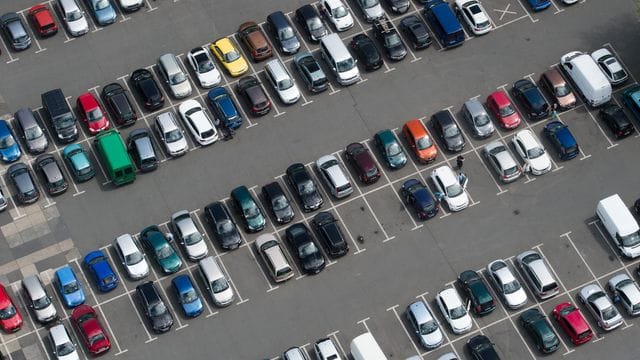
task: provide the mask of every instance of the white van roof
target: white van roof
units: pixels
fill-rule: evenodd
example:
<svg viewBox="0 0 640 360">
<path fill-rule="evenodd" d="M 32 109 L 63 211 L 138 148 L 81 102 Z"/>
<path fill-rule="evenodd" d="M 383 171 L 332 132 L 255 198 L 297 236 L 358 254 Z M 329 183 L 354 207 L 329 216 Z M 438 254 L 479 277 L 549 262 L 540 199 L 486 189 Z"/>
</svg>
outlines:
<svg viewBox="0 0 640 360">
<path fill-rule="evenodd" d="M 640 229 L 635 219 L 623 201 L 617 193 L 604 199 L 600 200 L 597 206 L 601 213 L 606 212 L 616 224 L 618 228 L 618 232 L 620 236 L 625 236 L 636 232 Z"/>
<path fill-rule="evenodd" d="M 331 52 L 331 56 L 333 57 L 335 62 L 338 63 L 342 61 L 347 60 L 352 57 L 342 40 L 337 33 L 331 33 L 321 38 L 321 41 L 327 49 L 327 50 Z"/>
<path fill-rule="evenodd" d="M 588 74 L 589 79 L 593 84 L 595 88 L 598 88 L 610 86 L 608 79 L 607 79 L 593 59 L 587 54 L 582 54 L 572 58 L 570 61 L 573 65 L 579 68 L 584 72 Z"/>
<path fill-rule="evenodd" d="M 351 353 L 355 360 L 388 360 L 384 353 L 380 347 L 371 333 L 367 332 L 354 338 L 351 342 L 350 349 Z"/>
</svg>

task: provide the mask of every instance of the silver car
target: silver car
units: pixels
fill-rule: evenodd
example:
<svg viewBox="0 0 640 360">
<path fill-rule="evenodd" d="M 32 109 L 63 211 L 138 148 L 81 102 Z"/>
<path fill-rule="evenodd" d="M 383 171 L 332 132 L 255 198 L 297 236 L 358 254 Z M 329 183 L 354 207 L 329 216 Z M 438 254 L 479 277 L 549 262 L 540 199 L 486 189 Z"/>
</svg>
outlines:
<svg viewBox="0 0 640 360">
<path fill-rule="evenodd" d="M 50 344 L 52 348 L 52 351 L 55 356 L 57 360 L 78 360 L 79 358 L 78 352 L 75 345 L 72 341 L 69 333 L 63 324 L 59 324 L 49 328 L 49 332 Z"/>
<path fill-rule="evenodd" d="M 155 118 L 154 127 L 165 148 L 165 150 L 169 155 L 174 157 L 184 155 L 188 150 L 188 144 L 183 131 L 179 126 L 177 121 L 172 112 L 165 112 L 160 114 Z"/>
<path fill-rule="evenodd" d="M 476 99 L 470 99 L 464 103 L 461 111 L 464 119 L 472 131 L 474 136 L 480 138 L 490 137 L 495 132 L 495 128 L 486 110 L 480 101 Z"/>
<path fill-rule="evenodd" d="M 183 210 L 173 214 L 171 218 L 171 225 L 172 231 L 177 237 L 179 242 L 183 247 L 188 258 L 193 261 L 201 259 L 208 255 L 208 249 L 202 234 L 198 229 L 189 212 L 185 210 Z"/>
<path fill-rule="evenodd" d="M 635 282 L 625 273 L 621 273 L 612 277 L 608 282 L 608 287 L 612 294 L 614 302 L 620 304 L 630 316 L 635 316 L 640 315 L 640 290 Z"/>
<path fill-rule="evenodd" d="M 443 334 L 437 322 L 428 308 L 423 301 L 416 301 L 408 306 L 405 313 L 407 320 L 411 325 L 415 334 L 419 339 L 422 346 L 427 349 L 433 349 L 441 345 L 444 340 Z"/>
<path fill-rule="evenodd" d="M 500 180 L 504 183 L 512 182 L 519 178 L 522 174 L 522 170 L 509 151 L 504 143 L 500 140 L 496 140 L 487 144 L 483 149 L 483 153 L 489 163 L 497 173 Z"/>
<path fill-rule="evenodd" d="M 494 286 L 498 294 L 509 308 L 514 309 L 520 308 L 528 302 L 527 295 L 521 285 L 507 265 L 505 261 L 499 259 L 488 264 L 486 269 L 490 279 Z"/>
<path fill-rule="evenodd" d="M 71 36 L 77 37 L 88 33 L 89 29 L 87 20 L 84 12 L 81 8 L 76 0 L 57 0 L 59 9 L 66 26 Z"/>
<path fill-rule="evenodd" d="M 578 300 L 585 306 L 595 319 L 599 327 L 606 331 L 610 331 L 620 326 L 623 322 L 623 318 L 599 285 L 593 284 L 589 284 L 581 289 L 578 295 Z"/>
<path fill-rule="evenodd" d="M 122 264 L 130 278 L 136 280 L 146 277 L 149 273 L 149 266 L 144 254 L 140 249 L 140 247 L 130 234 L 124 234 L 117 237 L 114 242 L 114 247 Z"/>
<path fill-rule="evenodd" d="M 15 123 L 17 130 L 17 134 L 23 141 L 26 145 L 28 152 L 32 154 L 39 154 L 45 151 L 48 146 L 48 140 L 39 121 L 36 117 L 36 114 L 29 108 L 20 108 L 15 114 Z"/>
</svg>

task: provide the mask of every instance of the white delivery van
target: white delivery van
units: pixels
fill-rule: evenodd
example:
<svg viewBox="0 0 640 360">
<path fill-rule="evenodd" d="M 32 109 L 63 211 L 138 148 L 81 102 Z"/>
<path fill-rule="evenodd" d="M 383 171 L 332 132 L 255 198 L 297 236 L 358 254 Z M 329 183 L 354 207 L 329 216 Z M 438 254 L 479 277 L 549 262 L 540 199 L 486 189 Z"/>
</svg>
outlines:
<svg viewBox="0 0 640 360">
<path fill-rule="evenodd" d="M 565 72 L 571 79 L 579 92 L 582 96 L 586 103 L 593 107 L 597 107 L 606 103 L 612 98 L 612 89 L 610 83 L 595 62 L 590 56 L 579 51 L 573 51 L 562 56 L 560 64 Z"/>
<path fill-rule="evenodd" d="M 356 337 L 351 341 L 350 348 L 351 354 L 354 360 L 388 360 L 386 356 L 380 347 L 371 333 L 367 332 Z"/>
<path fill-rule="evenodd" d="M 640 256 L 640 227 L 627 207 L 618 194 L 615 194 L 599 201 L 596 210 L 596 214 L 611 237 L 613 241 L 623 255 L 630 258 L 635 258 Z"/>
<path fill-rule="evenodd" d="M 321 54 L 323 59 L 324 59 L 340 84 L 344 86 L 350 85 L 359 81 L 360 79 L 360 74 L 357 66 L 356 65 L 357 61 L 353 58 L 337 33 L 332 33 L 321 38 L 320 43 Z"/>
</svg>

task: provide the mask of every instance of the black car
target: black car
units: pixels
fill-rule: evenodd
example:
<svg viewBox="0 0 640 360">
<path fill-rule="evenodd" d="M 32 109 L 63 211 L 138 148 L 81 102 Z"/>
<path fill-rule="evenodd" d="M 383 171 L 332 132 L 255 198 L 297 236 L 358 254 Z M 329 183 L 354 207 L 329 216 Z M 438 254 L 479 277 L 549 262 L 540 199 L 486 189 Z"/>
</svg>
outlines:
<svg viewBox="0 0 640 360">
<path fill-rule="evenodd" d="M 134 129 L 128 136 L 127 141 L 127 147 L 129 152 L 137 167 L 143 172 L 149 172 L 158 168 L 159 163 L 155 148 L 152 139 L 151 131 L 145 128 Z"/>
<path fill-rule="evenodd" d="M 385 0 L 386 4 L 394 13 L 401 14 L 405 13 L 409 10 L 410 6 L 410 0 Z"/>
<path fill-rule="evenodd" d="M 474 359 L 479 360 L 501 360 L 495 349 L 493 344 L 487 336 L 481 335 L 476 335 L 467 341 L 467 346 Z"/>
<path fill-rule="evenodd" d="M 323 199 L 316 184 L 311 178 L 305 166 L 300 163 L 294 163 L 287 168 L 286 173 L 287 181 L 302 206 L 303 211 L 307 212 L 319 209 L 323 203 Z"/>
<path fill-rule="evenodd" d="M 25 50 L 31 46 L 31 38 L 21 17 L 16 12 L 11 12 L 5 14 L 0 17 L 0 25 L 7 41 L 11 46 L 13 50 L 18 51 Z"/>
<path fill-rule="evenodd" d="M 40 193 L 38 189 L 33 175 L 29 167 L 23 163 L 17 163 L 10 166 L 7 171 L 10 182 L 14 188 L 19 202 L 23 204 L 30 204 L 35 202 L 39 199 Z"/>
<path fill-rule="evenodd" d="M 238 248 L 242 241 L 241 236 L 234 221 L 225 205 L 221 202 L 215 202 L 208 205 L 204 208 L 204 217 L 221 248 L 227 250 L 232 250 Z"/>
<path fill-rule="evenodd" d="M 309 41 L 315 42 L 319 42 L 323 36 L 327 35 L 328 31 L 317 11 L 315 7 L 309 4 L 307 4 L 297 9 L 295 15 L 295 19 L 299 25 L 305 32 Z"/>
<path fill-rule="evenodd" d="M 399 61 L 405 58 L 407 54 L 407 50 L 400 36 L 389 19 L 384 17 L 374 21 L 373 28 L 375 36 L 383 47 L 389 60 Z"/>
<path fill-rule="evenodd" d="M 312 221 L 312 224 L 315 230 L 322 242 L 329 256 L 334 257 L 334 258 L 343 256 L 347 254 L 349 249 L 348 244 L 336 218 L 330 212 L 324 211 L 315 215 Z"/>
<path fill-rule="evenodd" d="M 163 333 L 169 331 L 173 324 L 173 317 L 157 289 L 153 282 L 147 281 L 137 286 L 136 291 L 140 304 L 154 332 L 159 333 Z"/>
<path fill-rule="evenodd" d="M 302 223 L 297 223 L 287 228 L 286 233 L 286 239 L 294 251 L 299 261 L 303 271 L 308 274 L 317 274 L 325 267 L 326 263 L 324 256 L 318 247 L 306 225 Z"/>
<path fill-rule="evenodd" d="M 42 182 L 46 188 L 47 192 L 51 195 L 56 195 L 61 194 L 67 191 L 69 185 L 64 175 L 56 158 L 51 154 L 44 154 L 39 156 L 38 156 L 35 162 L 35 168 L 37 173 L 41 176 Z"/>
<path fill-rule="evenodd" d="M 520 316 L 520 323 L 527 331 L 536 345 L 536 347 L 543 353 L 548 354 L 557 350 L 559 346 L 559 340 L 557 335 L 544 315 L 537 309 L 530 309 L 523 312 Z"/>
<path fill-rule="evenodd" d="M 613 104 L 608 104 L 600 109 L 599 113 L 601 117 L 611 130 L 616 138 L 619 139 L 624 138 L 634 133 L 635 129 L 630 120 L 624 112 L 620 106 Z"/>
<path fill-rule="evenodd" d="M 371 71 L 379 69 L 383 64 L 383 60 L 381 55 L 374 43 L 367 35 L 363 34 L 359 34 L 354 37 L 350 43 L 350 47 L 352 48 L 356 55 L 358 59 L 364 66 L 367 71 Z"/>
<path fill-rule="evenodd" d="M 458 152 L 463 150 L 465 146 L 465 140 L 460 130 L 451 113 L 447 110 L 441 110 L 433 115 L 431 119 L 434 128 L 448 151 L 454 152 Z"/>
<path fill-rule="evenodd" d="M 266 114 L 270 111 L 271 107 L 270 101 L 258 80 L 252 76 L 246 76 L 238 80 L 237 88 L 238 92 L 242 95 L 250 109 L 253 116 L 261 116 Z"/>
<path fill-rule="evenodd" d="M 133 85 L 141 99 L 144 101 L 144 107 L 148 110 L 154 110 L 163 106 L 165 101 L 162 93 L 158 85 L 151 72 L 145 69 L 137 69 L 131 75 L 131 80 Z"/>
<path fill-rule="evenodd" d="M 531 120 L 539 120 L 548 116 L 549 114 L 550 107 L 539 88 L 531 81 L 526 79 L 522 79 L 515 82 L 512 90 L 515 97 L 518 100 L 524 111 Z"/>
<path fill-rule="evenodd" d="M 470 301 L 472 311 L 477 315 L 484 315 L 492 312 L 495 308 L 495 302 L 493 297 L 489 291 L 488 287 L 482 278 L 478 274 L 478 273 L 472 270 L 465 270 L 458 277 L 458 284 L 465 295 L 468 301 Z"/>
<path fill-rule="evenodd" d="M 412 44 L 413 48 L 417 50 L 424 49 L 431 45 L 432 41 L 431 37 L 428 32 L 426 24 L 416 15 L 409 15 L 401 20 L 400 25 L 401 30 L 404 32 L 406 37 L 409 38 Z"/>
<path fill-rule="evenodd" d="M 127 126 L 132 125 L 136 122 L 138 115 L 131 102 L 126 90 L 118 83 L 112 83 L 105 86 L 102 91 L 102 98 L 110 114 L 118 126 Z"/>
<path fill-rule="evenodd" d="M 278 182 L 272 182 L 262 187 L 262 193 L 269 209 L 278 224 L 285 224 L 290 222 L 294 218 L 295 214 L 290 202 L 284 193 L 282 188 Z"/>
<path fill-rule="evenodd" d="M 293 62 L 298 72 L 305 83 L 308 90 L 315 93 L 318 93 L 327 90 L 329 85 L 328 79 L 317 60 L 314 57 L 311 52 L 305 51 L 294 56 Z"/>
</svg>

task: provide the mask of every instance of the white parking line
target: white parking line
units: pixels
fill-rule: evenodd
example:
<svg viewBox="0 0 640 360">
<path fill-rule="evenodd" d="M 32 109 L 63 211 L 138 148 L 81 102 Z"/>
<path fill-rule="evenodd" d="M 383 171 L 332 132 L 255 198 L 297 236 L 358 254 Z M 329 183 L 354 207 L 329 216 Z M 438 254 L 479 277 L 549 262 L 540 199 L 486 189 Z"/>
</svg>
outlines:
<svg viewBox="0 0 640 360">
<path fill-rule="evenodd" d="M 4 195 L 9 198 L 9 200 L 14 208 L 17 216 L 13 219 L 14 221 L 24 217 L 27 214 L 22 214 L 12 196 L 9 195 L 9 189 L 4 180 L 4 176 L 7 174 L 0 174 L 0 182 L 2 183 L 2 187 L 6 190 L 7 194 Z"/>
<path fill-rule="evenodd" d="M 349 358 L 337 336 L 337 335 L 339 332 L 338 330 L 327 335 L 328 339 L 329 338 L 333 337 L 335 340 L 334 342 L 338 347 L 345 359 L 347 359 Z"/>
<path fill-rule="evenodd" d="M 619 254 L 619 251 L 612 246 L 610 241 L 610 237 L 604 233 L 599 225 L 602 222 L 598 219 L 590 222 L 587 225 L 594 226 L 600 235 L 603 242 L 605 242 L 608 247 L 614 255 L 616 259 L 620 265 L 624 270 L 630 278 L 634 279 L 634 276 L 631 271 L 630 272 L 626 264 L 624 263 Z"/>
<path fill-rule="evenodd" d="M 539 21 L 539 19 L 534 19 L 533 17 L 525 7 L 522 2 L 521 0 L 517 0 L 517 1 L 520 5 L 523 10 L 527 15 L 533 23 L 535 23 Z"/>
<path fill-rule="evenodd" d="M 245 247 L 250 254 L 260 272 L 269 288 L 266 292 L 268 293 L 275 290 L 279 288 L 279 285 L 274 286 L 272 285 L 268 275 L 264 272 L 262 264 L 258 260 L 254 254 L 252 248 L 253 241 L 250 243 L 247 241 L 245 236 L 242 231 L 238 231 L 241 237 L 243 242 L 240 246 L 240 248 Z M 286 244 L 280 244 L 283 248 Z M 220 255 L 228 254 L 224 253 Z M 256 250 L 256 252 L 260 250 Z"/>
<path fill-rule="evenodd" d="M 395 318 L 396 318 L 405 334 L 410 341 L 415 351 L 415 353 L 421 357 L 423 357 L 422 353 L 421 352 L 416 344 L 414 339 L 408 331 L 404 325 L 396 309 L 396 308 L 400 306 L 396 304 L 386 309 L 387 313 L 389 311 L 393 311 Z M 443 333 L 444 335 L 444 330 Z"/>
<path fill-rule="evenodd" d="M 153 7 L 149 1 L 150 0 L 145 0 L 146 6 L 148 8 L 147 12 L 149 12 L 153 11 L 157 9 L 157 7 Z"/>
</svg>

